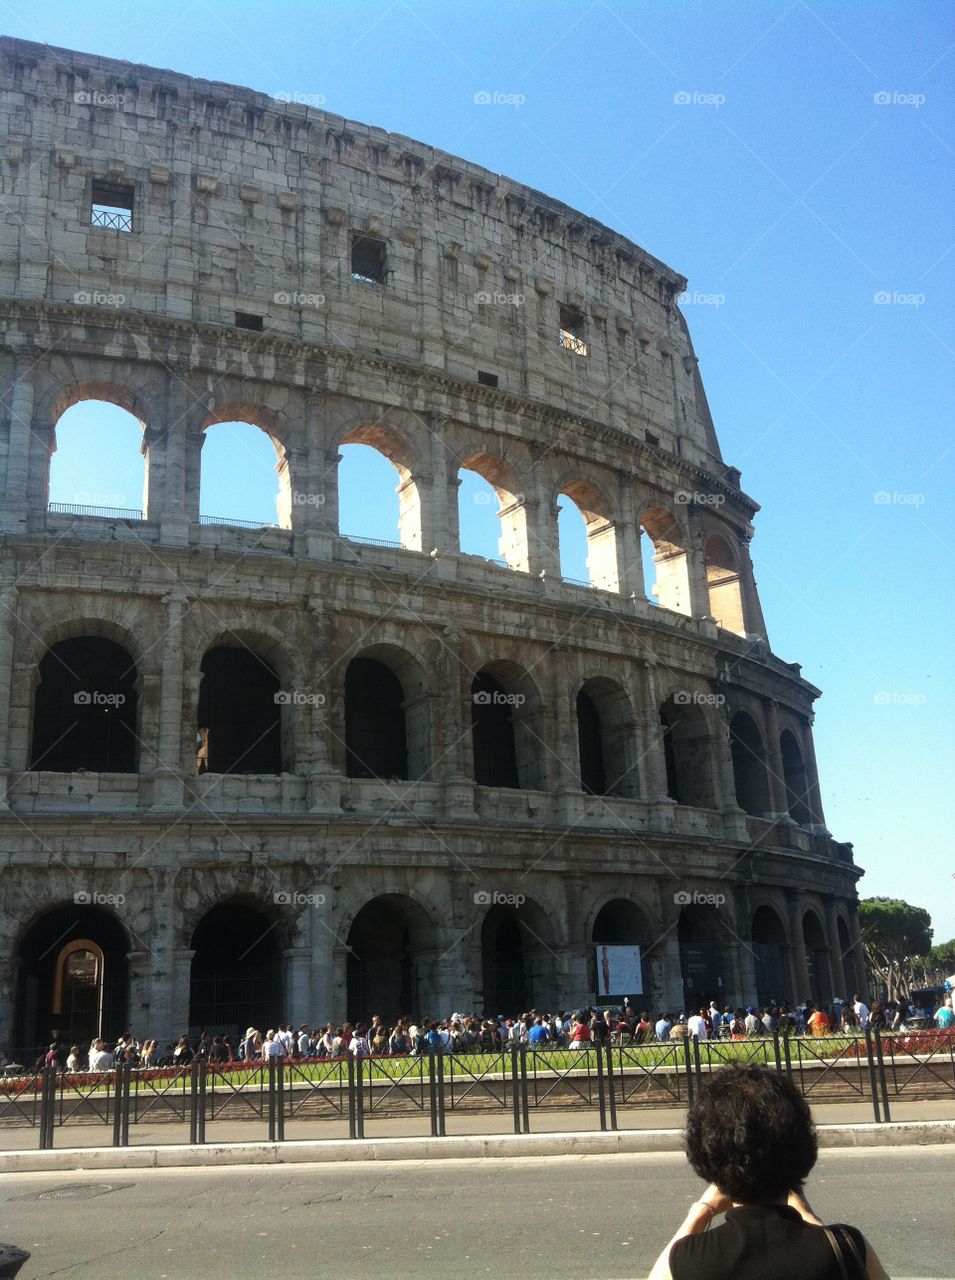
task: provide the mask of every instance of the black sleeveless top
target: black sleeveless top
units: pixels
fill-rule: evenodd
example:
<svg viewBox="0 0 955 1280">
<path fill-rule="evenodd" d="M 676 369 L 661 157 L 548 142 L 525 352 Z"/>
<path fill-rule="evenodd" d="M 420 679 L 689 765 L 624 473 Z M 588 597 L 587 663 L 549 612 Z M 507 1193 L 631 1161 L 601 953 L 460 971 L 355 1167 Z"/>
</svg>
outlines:
<svg viewBox="0 0 955 1280">
<path fill-rule="evenodd" d="M 703 1233 L 682 1238 L 673 1245 L 668 1258 L 672 1280 L 841 1280 L 842 1273 L 839 1262 L 823 1229 L 805 1223 L 797 1211 L 787 1206 L 750 1205 L 726 1211 L 724 1222 Z M 847 1227 L 859 1250 L 861 1258 L 865 1258 L 864 1238 L 856 1228 Z M 847 1260 L 848 1274 L 854 1276 L 859 1272 L 852 1260 Z"/>
</svg>

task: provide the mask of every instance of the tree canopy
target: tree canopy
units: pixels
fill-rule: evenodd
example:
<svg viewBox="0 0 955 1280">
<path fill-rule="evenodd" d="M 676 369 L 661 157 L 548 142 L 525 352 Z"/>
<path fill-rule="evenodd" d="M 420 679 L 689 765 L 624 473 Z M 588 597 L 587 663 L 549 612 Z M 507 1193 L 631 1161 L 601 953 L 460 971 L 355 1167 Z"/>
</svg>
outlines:
<svg viewBox="0 0 955 1280">
<path fill-rule="evenodd" d="M 930 913 L 899 899 L 876 897 L 859 901 L 859 916 L 864 952 L 870 970 L 886 987 L 889 1001 L 907 996 L 915 983 L 913 962 L 932 950 L 932 930 Z"/>
</svg>

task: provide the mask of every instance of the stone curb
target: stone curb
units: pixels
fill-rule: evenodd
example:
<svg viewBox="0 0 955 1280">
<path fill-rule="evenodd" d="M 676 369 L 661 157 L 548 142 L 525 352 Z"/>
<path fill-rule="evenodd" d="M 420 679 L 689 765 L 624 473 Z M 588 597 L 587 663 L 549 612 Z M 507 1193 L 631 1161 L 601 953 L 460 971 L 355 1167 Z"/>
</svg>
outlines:
<svg viewBox="0 0 955 1280">
<path fill-rule="evenodd" d="M 404 1137 L 361 1140 L 290 1141 L 283 1143 L 209 1143 L 202 1146 L 168 1145 L 121 1148 L 106 1147 L 0 1152 L 0 1174 L 93 1170 L 370 1161 L 494 1158 L 682 1151 L 682 1135 L 679 1129 L 516 1135 L 475 1135 L 439 1138 Z M 828 1125 L 818 1126 L 820 1148 L 877 1147 L 955 1143 L 955 1120 L 942 1121 Z"/>
</svg>

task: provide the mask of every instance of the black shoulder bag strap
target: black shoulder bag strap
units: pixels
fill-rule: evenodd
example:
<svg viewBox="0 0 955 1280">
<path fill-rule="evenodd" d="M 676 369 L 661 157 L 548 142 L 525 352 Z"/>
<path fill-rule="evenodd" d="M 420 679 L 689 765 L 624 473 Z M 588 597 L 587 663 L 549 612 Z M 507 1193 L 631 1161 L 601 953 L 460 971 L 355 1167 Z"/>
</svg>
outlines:
<svg viewBox="0 0 955 1280">
<path fill-rule="evenodd" d="M 825 1233 L 839 1263 L 841 1280 L 867 1280 L 868 1272 L 865 1259 L 861 1255 L 852 1234 L 841 1227 L 837 1228 L 823 1227 Z M 851 1269 L 847 1262 L 847 1254 L 851 1264 Z"/>
</svg>

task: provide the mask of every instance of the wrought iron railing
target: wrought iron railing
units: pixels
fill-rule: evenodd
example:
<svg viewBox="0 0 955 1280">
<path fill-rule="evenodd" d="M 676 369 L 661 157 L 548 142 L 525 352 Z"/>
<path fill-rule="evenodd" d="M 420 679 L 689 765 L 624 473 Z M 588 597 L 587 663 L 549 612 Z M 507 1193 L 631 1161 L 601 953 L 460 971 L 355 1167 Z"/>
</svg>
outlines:
<svg viewBox="0 0 955 1280">
<path fill-rule="evenodd" d="M 133 520 L 140 521 L 145 517 L 142 509 L 129 509 L 117 507 L 104 507 L 82 504 L 49 502 L 47 509 L 50 514 L 65 514 L 95 517 L 99 518 Z"/>
</svg>

